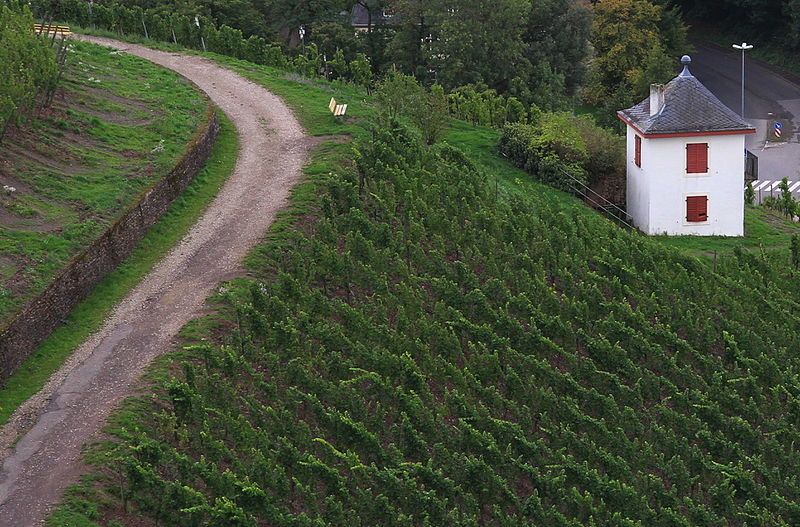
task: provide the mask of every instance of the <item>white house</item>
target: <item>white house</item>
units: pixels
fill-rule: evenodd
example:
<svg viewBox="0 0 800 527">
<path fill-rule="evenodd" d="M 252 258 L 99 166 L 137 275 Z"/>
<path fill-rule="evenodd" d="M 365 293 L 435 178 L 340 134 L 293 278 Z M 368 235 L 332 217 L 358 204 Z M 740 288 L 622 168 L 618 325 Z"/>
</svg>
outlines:
<svg viewBox="0 0 800 527">
<path fill-rule="evenodd" d="M 632 108 L 618 112 L 618 117 L 627 124 L 627 209 L 636 226 L 646 234 L 743 236 L 744 230 L 745 134 L 756 133 L 754 128 L 720 101 L 689 72 L 690 57 L 684 56 L 681 61 L 684 66 L 683 72 L 666 85 L 652 85 L 650 97 Z"/>
</svg>

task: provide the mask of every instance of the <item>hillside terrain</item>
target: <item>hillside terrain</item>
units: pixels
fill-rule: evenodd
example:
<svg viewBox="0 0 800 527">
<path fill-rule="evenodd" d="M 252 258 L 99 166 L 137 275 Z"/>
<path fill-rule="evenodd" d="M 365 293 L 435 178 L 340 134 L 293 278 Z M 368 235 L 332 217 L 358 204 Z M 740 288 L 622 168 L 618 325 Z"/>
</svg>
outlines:
<svg viewBox="0 0 800 527">
<path fill-rule="evenodd" d="M 800 521 L 794 447 L 798 437 L 800 290 L 782 252 L 737 251 L 713 265 L 619 228 L 575 200 L 533 182 L 498 158 L 490 160 L 491 145 L 460 134 L 462 150 L 445 144 L 428 148 L 408 126 L 369 115 L 365 107 L 347 132 L 357 137 L 354 157 L 346 147 L 328 147 L 311 168 L 294 213 L 249 260 L 252 277 L 225 286 L 213 300 L 218 312 L 187 327 L 185 349 L 167 358 L 153 374 L 155 395 L 131 401 L 111 422 L 112 441 L 96 448 L 89 458 L 98 470 L 51 518 L 51 525 L 159 524 L 166 525 L 791 525 Z M 313 134 L 332 130 L 322 117 L 333 88 L 311 81 L 292 84 L 291 75 L 236 63 L 291 102 Z"/>
<path fill-rule="evenodd" d="M 146 62 L 95 47 L 75 42 L 71 46 L 66 70 L 52 107 L 41 111 L 22 126 L 8 132 L 0 149 L 0 321 L 5 323 L 20 306 L 43 289 L 76 253 L 93 241 L 129 207 L 139 195 L 168 173 L 185 151 L 186 146 L 205 117 L 208 103 L 194 88 L 175 74 Z"/>
<path fill-rule="evenodd" d="M 671 80 L 696 35 L 684 17 L 733 27 L 743 8 L 753 15 L 747 35 L 765 37 L 757 52 L 789 55 L 800 44 L 800 0 L 712 0 L 316 0 L 178 0 L 0 0 L 0 324 L 47 284 L 68 261 L 109 226 L 179 159 L 213 102 L 222 126 L 208 164 L 137 247 L 0 388 L 0 525 L 61 527 L 596 526 L 800 526 L 800 281 L 800 206 L 787 181 L 763 202 L 746 186 L 745 237 L 643 236 L 615 212 L 593 210 L 583 188 L 595 189 L 623 205 L 628 163 L 641 161 L 641 151 L 625 144 L 616 112 L 646 98 L 653 85 Z M 76 33 L 53 107 L 39 105 L 57 85 L 61 49 L 29 30 L 35 21 L 67 21 Z M 348 108 L 344 117 L 331 116 L 332 99 Z M 781 35 L 770 35 L 773 17 L 781 15 Z M 719 170 L 721 184 L 730 184 L 731 170 Z"/>
</svg>

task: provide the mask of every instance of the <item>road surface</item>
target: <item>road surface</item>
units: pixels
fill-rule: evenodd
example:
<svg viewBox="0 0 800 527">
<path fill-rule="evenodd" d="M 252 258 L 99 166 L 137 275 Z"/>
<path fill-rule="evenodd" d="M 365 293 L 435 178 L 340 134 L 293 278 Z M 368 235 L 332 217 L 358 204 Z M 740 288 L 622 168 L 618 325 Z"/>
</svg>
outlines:
<svg viewBox="0 0 800 527">
<path fill-rule="evenodd" d="M 145 367 L 158 355 L 169 350 L 179 329 L 201 310 L 205 299 L 220 282 L 241 272 L 241 262 L 248 251 L 261 240 L 279 210 L 285 206 L 291 188 L 299 181 L 310 143 L 289 108 L 275 95 L 204 58 L 152 50 L 144 47 L 95 38 L 85 39 L 115 47 L 176 71 L 196 83 L 235 124 L 242 146 L 234 171 L 204 215 L 174 250 L 124 299 L 98 333 L 89 339 L 51 380 L 43 391 L 26 403 L 0 432 L 0 456 L 4 456 L 0 477 L 0 527 L 27 527 L 41 524 L 68 485 L 75 482 L 82 469 L 80 458 L 82 447 L 96 437 L 112 409 L 133 390 Z"/>
<path fill-rule="evenodd" d="M 800 181 L 800 137 L 797 130 L 800 125 L 800 85 L 767 68 L 749 55 L 746 64 L 746 77 L 745 118 L 757 128 L 757 133 L 747 137 L 747 148 L 759 157 L 759 180 L 779 181 L 785 177 L 794 182 Z M 694 43 L 696 50 L 692 55 L 691 72 L 726 105 L 737 113 L 741 112 L 741 52 L 701 43 Z M 771 128 L 776 118 L 783 122 L 783 134 L 787 142 L 768 141 Z"/>
</svg>

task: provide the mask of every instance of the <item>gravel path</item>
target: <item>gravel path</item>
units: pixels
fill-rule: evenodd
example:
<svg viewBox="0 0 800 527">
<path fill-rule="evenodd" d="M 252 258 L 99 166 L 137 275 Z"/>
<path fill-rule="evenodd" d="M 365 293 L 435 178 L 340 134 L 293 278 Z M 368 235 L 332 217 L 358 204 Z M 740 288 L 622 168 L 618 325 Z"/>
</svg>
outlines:
<svg viewBox="0 0 800 527">
<path fill-rule="evenodd" d="M 188 234 L 117 307 L 100 331 L 81 346 L 42 391 L 20 408 L 0 433 L 0 455 L 4 457 L 0 478 L 0 527 L 23 527 L 41 525 L 68 485 L 74 483 L 82 470 L 80 456 L 83 445 L 96 437 L 112 409 L 125 397 L 132 393 L 145 367 L 158 355 L 170 349 L 177 331 L 203 308 L 204 301 L 219 283 L 241 272 L 241 262 L 248 251 L 261 240 L 279 210 L 285 206 L 291 188 L 299 181 L 310 143 L 293 114 L 281 100 L 264 89 L 204 58 L 164 52 L 101 38 L 80 37 L 85 40 L 117 48 L 178 72 L 198 85 L 230 117 L 238 131 L 241 147 L 235 170 L 206 212 Z"/>
</svg>

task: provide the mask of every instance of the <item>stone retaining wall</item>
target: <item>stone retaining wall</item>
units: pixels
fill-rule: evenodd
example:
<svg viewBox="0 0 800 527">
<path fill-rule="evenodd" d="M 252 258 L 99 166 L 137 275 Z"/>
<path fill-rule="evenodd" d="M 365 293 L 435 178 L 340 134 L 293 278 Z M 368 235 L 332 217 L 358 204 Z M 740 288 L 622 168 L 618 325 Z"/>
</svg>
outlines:
<svg viewBox="0 0 800 527">
<path fill-rule="evenodd" d="M 4 383 L 24 361 L 67 317 L 74 307 L 88 296 L 94 286 L 98 283 L 128 257 L 153 224 L 165 213 L 171 204 L 186 188 L 203 167 L 210 155 L 219 131 L 219 122 L 215 110 L 209 106 L 204 126 L 198 131 L 183 157 L 169 174 L 146 191 L 133 206 L 95 242 L 74 258 L 44 291 L 26 305 L 0 332 L 0 383 Z"/>
</svg>

